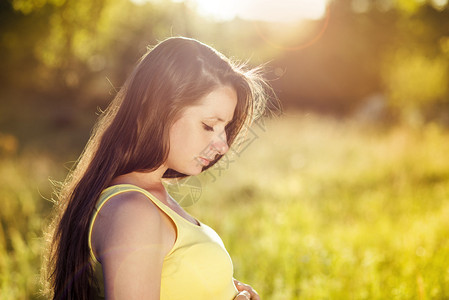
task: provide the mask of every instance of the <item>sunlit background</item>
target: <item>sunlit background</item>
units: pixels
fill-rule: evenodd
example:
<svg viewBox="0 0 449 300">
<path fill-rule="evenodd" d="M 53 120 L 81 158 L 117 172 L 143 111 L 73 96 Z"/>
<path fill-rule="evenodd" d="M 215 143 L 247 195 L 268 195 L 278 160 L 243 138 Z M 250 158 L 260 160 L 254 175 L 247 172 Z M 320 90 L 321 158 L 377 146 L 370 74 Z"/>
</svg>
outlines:
<svg viewBox="0 0 449 300">
<path fill-rule="evenodd" d="M 227 1 L 211 0 L 188 0 L 186 1 L 179 1 L 191 6 L 201 15 L 210 17 L 220 21 L 231 20 L 237 17 L 249 20 L 256 20 L 272 22 L 297 22 L 306 19 L 319 19 L 323 17 L 326 9 L 327 0 L 282 0 L 278 1 L 258 0 L 231 0 Z M 144 3 L 147 1 L 135 0 L 134 3 Z"/>
<path fill-rule="evenodd" d="M 252 285 L 266 299 L 449 299 L 449 59 L 449 6 L 447 0 L 230 0 L 224 1 L 208 0 L 7 0 L 0 3 L 0 251 L 0 299 L 40 299 L 38 275 L 43 244 L 41 236 L 51 210 L 52 186 L 49 180 L 61 181 L 81 152 L 98 114 L 114 96 L 146 48 L 169 36 L 188 36 L 209 44 L 233 59 L 255 65 L 264 64 L 266 75 L 285 109 L 283 115 L 264 119 L 255 125 L 246 146 L 217 167 L 172 191 L 187 211 L 215 229 L 223 239 L 234 263 L 235 277 Z"/>
</svg>

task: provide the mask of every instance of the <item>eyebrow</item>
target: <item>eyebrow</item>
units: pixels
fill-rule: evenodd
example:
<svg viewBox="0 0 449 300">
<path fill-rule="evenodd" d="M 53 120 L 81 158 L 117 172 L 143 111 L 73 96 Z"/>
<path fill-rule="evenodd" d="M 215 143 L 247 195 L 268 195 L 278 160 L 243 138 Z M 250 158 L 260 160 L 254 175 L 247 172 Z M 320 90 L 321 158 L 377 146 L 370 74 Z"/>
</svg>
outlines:
<svg viewBox="0 0 449 300">
<path fill-rule="evenodd" d="M 227 124 L 231 122 L 232 120 L 233 119 L 229 120 L 231 121 L 225 122 L 225 120 L 224 120 L 219 117 L 207 117 L 206 119 L 210 120 L 213 119 L 220 121 Z"/>
</svg>

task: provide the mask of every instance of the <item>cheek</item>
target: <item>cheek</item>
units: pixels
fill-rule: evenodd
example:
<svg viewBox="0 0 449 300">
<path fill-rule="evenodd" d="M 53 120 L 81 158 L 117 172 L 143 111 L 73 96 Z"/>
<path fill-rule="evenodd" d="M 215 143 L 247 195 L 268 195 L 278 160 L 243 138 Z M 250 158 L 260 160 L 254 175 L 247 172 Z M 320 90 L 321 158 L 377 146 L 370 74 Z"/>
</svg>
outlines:
<svg viewBox="0 0 449 300">
<path fill-rule="evenodd" d="M 191 152 L 197 148 L 201 140 L 201 136 L 196 132 L 194 126 L 188 122 L 180 122 L 174 124 L 170 132 L 170 146 L 174 155 L 181 155 L 192 154 L 188 152 Z"/>
<path fill-rule="evenodd" d="M 182 146 L 182 133 L 181 128 L 182 128 L 181 124 L 177 123 L 175 123 L 170 130 L 169 136 L 170 154 L 172 158 L 178 156 L 179 154 L 180 149 Z"/>
</svg>

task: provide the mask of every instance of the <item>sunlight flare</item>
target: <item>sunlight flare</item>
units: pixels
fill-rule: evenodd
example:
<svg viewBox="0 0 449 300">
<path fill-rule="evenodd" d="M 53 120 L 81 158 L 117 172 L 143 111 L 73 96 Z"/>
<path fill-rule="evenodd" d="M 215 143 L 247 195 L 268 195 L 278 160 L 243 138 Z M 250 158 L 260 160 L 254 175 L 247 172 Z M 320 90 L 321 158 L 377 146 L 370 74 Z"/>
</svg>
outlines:
<svg viewBox="0 0 449 300">
<path fill-rule="evenodd" d="M 202 15 L 211 17 L 217 20 L 230 20 L 236 17 L 252 20 L 272 22 L 280 22 L 284 23 L 299 22 L 305 20 L 316 20 L 324 17 L 329 0 L 280 0 L 276 1 L 268 0 L 229 0 L 225 1 L 219 0 L 173 0 L 176 2 L 184 2 L 195 9 Z M 135 1 L 143 1 L 141 0 L 132 0 Z"/>
</svg>

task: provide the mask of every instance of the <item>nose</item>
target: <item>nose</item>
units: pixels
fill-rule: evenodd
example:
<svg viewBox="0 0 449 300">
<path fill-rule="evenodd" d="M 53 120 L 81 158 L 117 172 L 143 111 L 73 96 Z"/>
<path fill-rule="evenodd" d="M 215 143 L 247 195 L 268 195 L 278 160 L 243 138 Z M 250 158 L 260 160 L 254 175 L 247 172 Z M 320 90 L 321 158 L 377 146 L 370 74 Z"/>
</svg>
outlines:
<svg viewBox="0 0 449 300">
<path fill-rule="evenodd" d="M 229 147 L 227 143 L 225 142 L 220 145 L 221 146 L 216 147 L 217 152 L 221 155 L 224 155 L 229 149 Z"/>
<path fill-rule="evenodd" d="M 226 132 L 224 131 L 220 134 L 212 144 L 213 149 L 219 153 L 220 155 L 224 155 L 229 149 L 229 145 L 228 147 Z"/>
</svg>

